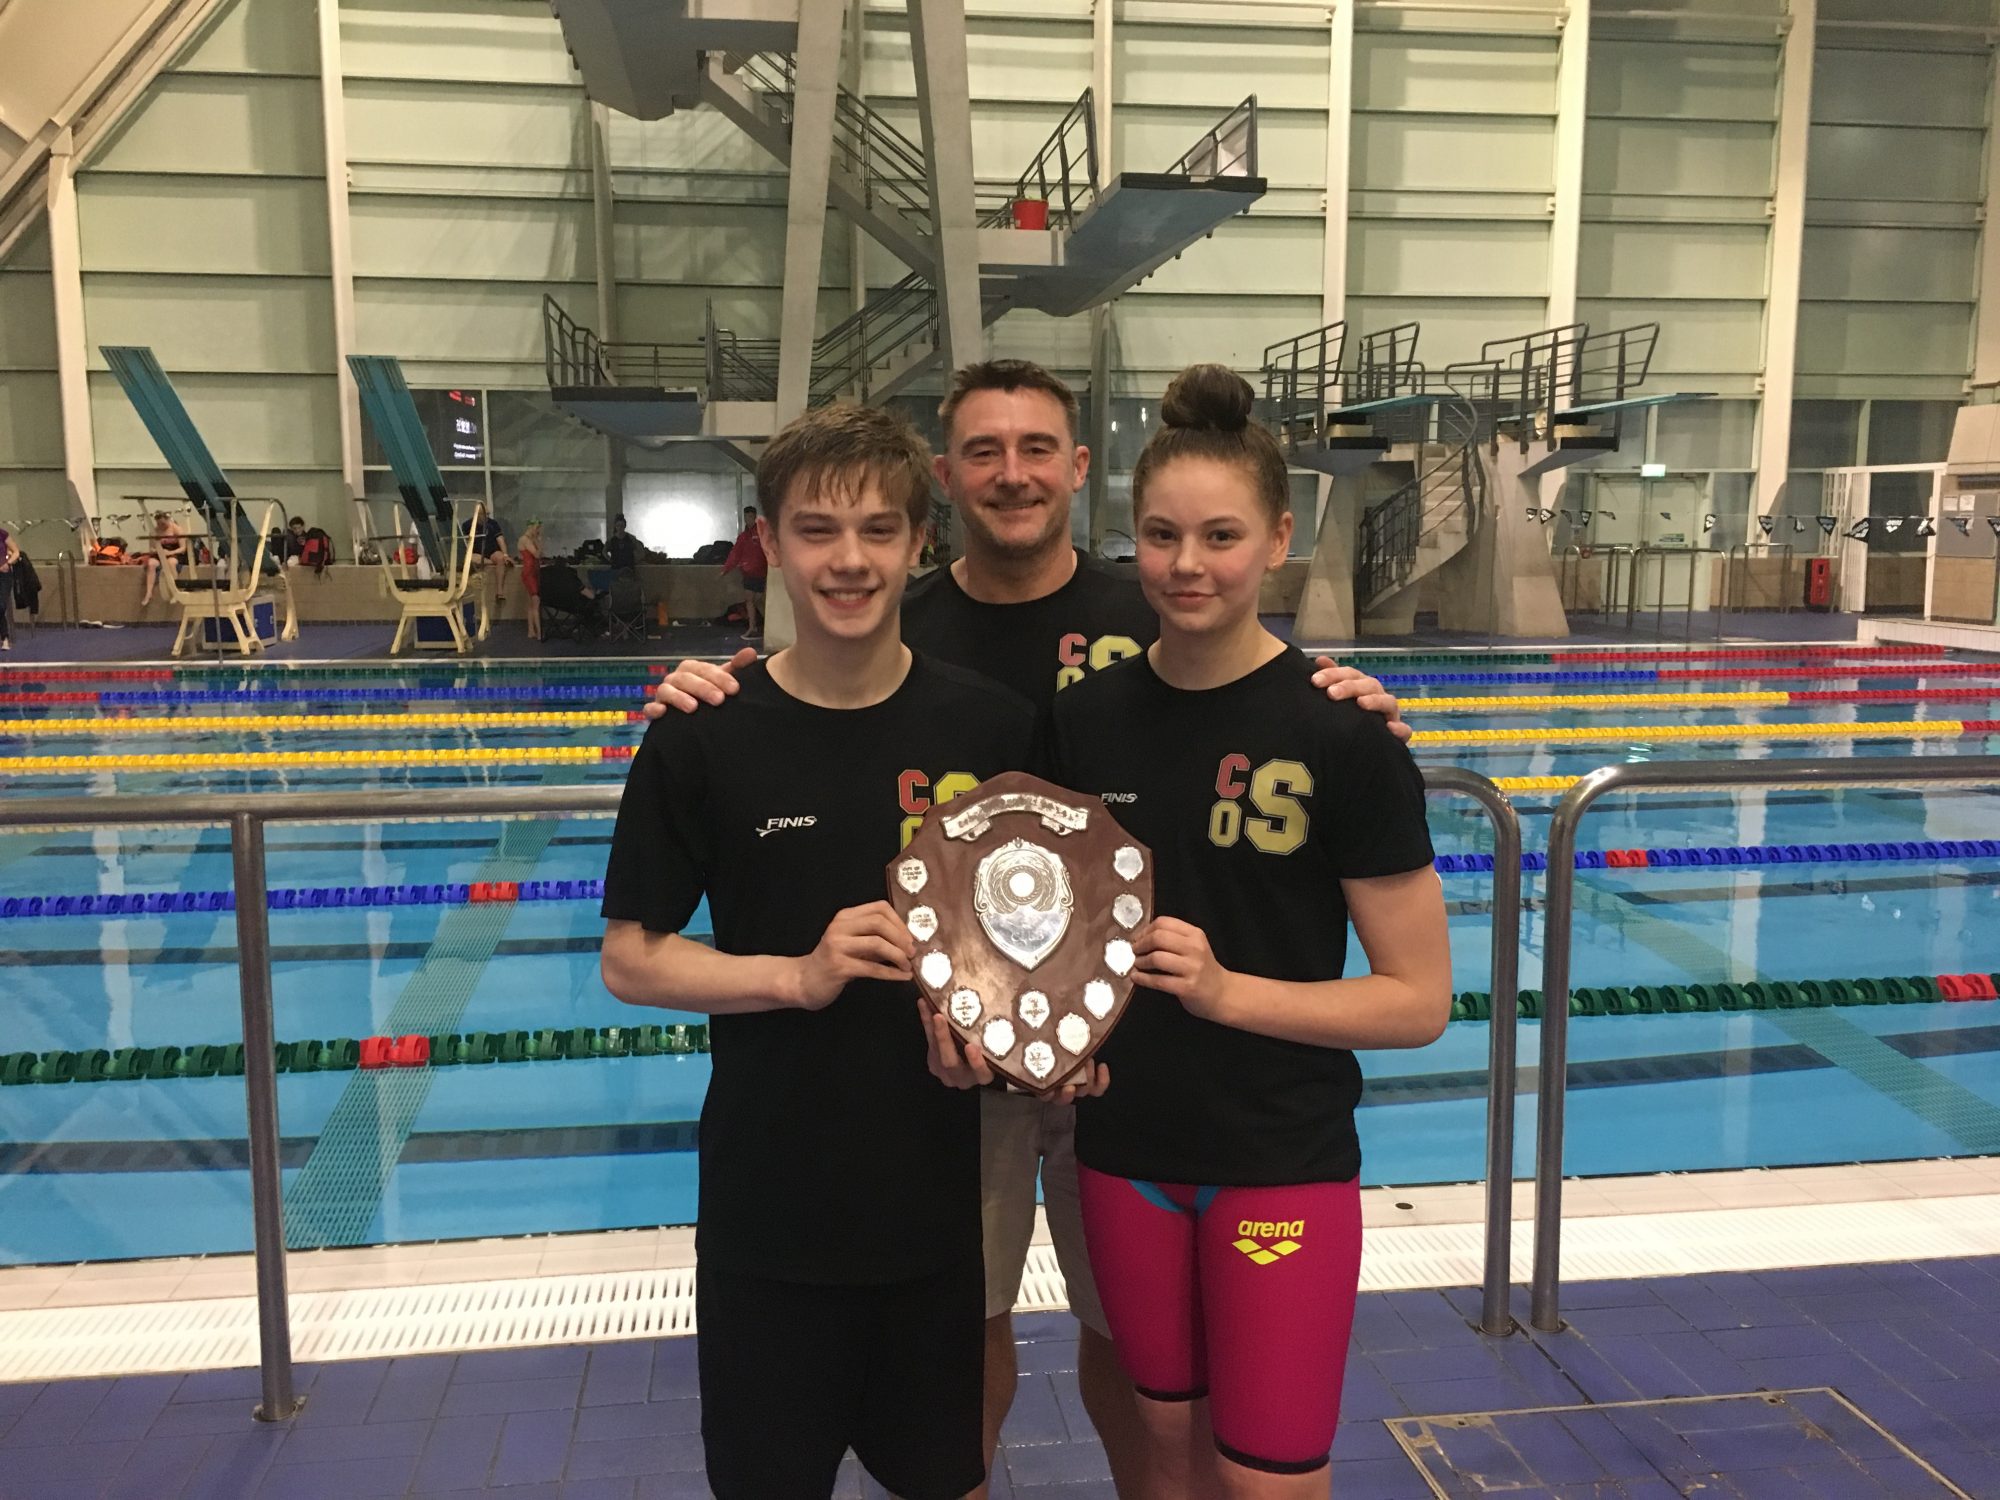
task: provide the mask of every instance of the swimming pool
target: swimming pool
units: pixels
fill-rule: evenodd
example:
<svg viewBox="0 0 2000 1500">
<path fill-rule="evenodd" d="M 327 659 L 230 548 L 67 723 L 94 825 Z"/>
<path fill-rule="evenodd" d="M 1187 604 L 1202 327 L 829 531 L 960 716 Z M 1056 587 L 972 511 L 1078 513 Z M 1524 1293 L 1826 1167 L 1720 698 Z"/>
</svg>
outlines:
<svg viewBox="0 0 2000 1500">
<path fill-rule="evenodd" d="M 1684 987 L 1824 981 L 1899 979 L 2000 970 L 2000 844 L 2000 797 L 1984 791 L 1630 795 L 1600 806 L 1583 825 L 1585 849 L 1654 851 L 1646 862 L 1580 874 L 1573 982 L 1586 990 L 1643 988 L 1658 1011 L 1573 1018 L 1567 1168 L 1586 1175 L 2000 1152 L 2000 1004 L 1952 1001 L 1665 1010 L 1744 997 Z M 533 665 L 17 669 L 0 676 L 0 771 L 9 797 L 173 791 L 344 790 L 617 784 L 643 726 L 630 718 L 647 664 L 594 662 L 559 670 Z M 709 1065 L 698 1051 L 289 1072 L 279 1078 L 289 1238 L 295 1248 L 688 1222 L 695 1204 L 694 1129 Z M 495 1053 L 574 1043 L 577 1030 L 699 1020 L 621 1007 L 599 985 L 593 881 L 603 873 L 606 819 L 280 825 L 269 832 L 269 883 L 284 892 L 369 892 L 365 907 L 297 894 L 270 915 L 280 1042 L 488 1033 Z M 1543 847 L 1556 779 L 1619 760 L 1964 754 L 1992 750 L 2000 664 L 1974 659 L 1814 656 L 1789 648 L 1749 660 L 1515 653 L 1519 660 L 1370 655 L 1369 668 L 1394 679 L 1420 732 L 1419 759 L 1542 787 L 1516 793 L 1530 850 Z M 0 947 L 0 1055 L 175 1047 L 204 1060 L 239 1036 L 228 842 L 220 828 L 0 834 Z M 222 1075 L 0 1086 L 0 1264 L 243 1250 L 250 1234 L 241 1079 Z M 1482 1170 L 1487 1025 L 1468 1018 L 1428 1050 L 1365 1056 L 1364 1181 L 1402 1184 L 1471 1180 Z M 1488 988 L 1490 872 L 1446 870 L 1457 990 Z M 1431 826 L 1448 864 L 1491 848 L 1485 819 L 1465 802 L 1437 798 Z M 1542 878 L 1528 881 L 1520 984 L 1540 984 Z M 1729 863 L 1727 850 L 1750 847 L 1822 854 L 1771 865 Z M 1518 1163 L 1526 1171 L 1533 1136 L 1532 1069 L 1525 1070 Z M 1521 1056 L 1533 1061 L 1536 1026 L 1526 1021 Z"/>
</svg>

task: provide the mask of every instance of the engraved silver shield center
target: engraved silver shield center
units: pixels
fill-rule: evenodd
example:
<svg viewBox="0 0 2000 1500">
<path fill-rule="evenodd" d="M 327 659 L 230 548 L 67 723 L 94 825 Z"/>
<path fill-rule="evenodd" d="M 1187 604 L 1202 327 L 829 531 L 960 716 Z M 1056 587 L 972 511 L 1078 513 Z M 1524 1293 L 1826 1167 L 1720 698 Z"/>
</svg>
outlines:
<svg viewBox="0 0 2000 1500">
<path fill-rule="evenodd" d="M 1059 857 L 1038 845 L 1017 838 L 985 856 L 977 867 L 974 883 L 974 909 L 985 932 L 999 950 L 1028 970 L 1033 969 L 1056 949 L 1068 927 L 1074 899 L 1065 866 Z"/>
</svg>

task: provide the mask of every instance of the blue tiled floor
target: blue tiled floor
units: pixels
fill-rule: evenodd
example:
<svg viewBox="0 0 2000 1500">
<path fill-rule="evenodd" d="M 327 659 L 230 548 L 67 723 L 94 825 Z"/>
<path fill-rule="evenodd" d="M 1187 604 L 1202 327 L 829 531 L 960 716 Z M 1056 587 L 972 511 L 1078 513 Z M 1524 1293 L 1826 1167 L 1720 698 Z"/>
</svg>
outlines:
<svg viewBox="0 0 2000 1500">
<path fill-rule="evenodd" d="M 1912 1464 L 1882 1465 L 1883 1437 L 1823 1396 L 1796 1401 L 1833 1440 L 1773 1439 L 1766 1403 L 1718 1402 L 1673 1416 L 1613 1404 L 1827 1387 L 1971 1497 L 2000 1497 L 2000 1257 L 1576 1285 L 1565 1292 L 1570 1328 L 1561 1334 L 1486 1341 L 1466 1326 L 1478 1300 L 1473 1291 L 1373 1293 L 1359 1307 L 1331 1489 L 1344 1500 L 1422 1500 L 1434 1493 L 1394 1438 L 1391 1423 L 1442 1414 L 1574 1407 L 1555 1421 L 1514 1418 L 1490 1426 L 1509 1443 L 1507 1494 L 1518 1500 L 1654 1500 L 1684 1494 L 1690 1445 L 1724 1478 L 1703 1492 L 1760 1499 L 1953 1494 Z M 518 1500 L 680 1500 L 703 1496 L 693 1341 L 681 1338 L 301 1367 L 306 1410 L 286 1427 L 254 1427 L 247 1418 L 259 1386 L 254 1370 L 0 1387 L 0 1500 L 333 1500 L 482 1493 Z M 1099 1500 L 1112 1494 L 1103 1457 L 1083 1418 L 1074 1375 L 1074 1324 L 1063 1314 L 1018 1319 L 1023 1375 L 993 1491 L 998 1500 Z M 882 1493 L 851 1471 L 839 1494 L 851 1500 Z M 1472 1435 L 1463 1436 L 1464 1466 L 1485 1462 Z M 1850 1474 L 1833 1451 L 1835 1444 L 1864 1457 Z M 1483 1493 L 1460 1477 L 1452 1494 Z"/>
</svg>

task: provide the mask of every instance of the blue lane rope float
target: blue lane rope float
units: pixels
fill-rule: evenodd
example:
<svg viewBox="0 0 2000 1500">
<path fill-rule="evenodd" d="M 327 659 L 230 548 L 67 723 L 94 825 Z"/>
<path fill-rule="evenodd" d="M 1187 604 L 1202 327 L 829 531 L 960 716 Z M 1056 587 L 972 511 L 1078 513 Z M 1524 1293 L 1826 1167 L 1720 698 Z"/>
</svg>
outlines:
<svg viewBox="0 0 2000 1500">
<path fill-rule="evenodd" d="M 2000 839 L 1745 846 L 1716 846 L 1579 851 L 1574 858 L 1577 869 L 1761 867 L 1800 864 L 1957 861 L 2000 858 Z M 267 894 L 267 908 L 281 911 L 474 904 L 490 901 L 547 902 L 602 901 L 603 880 L 554 880 L 482 884 L 413 884 L 272 888 Z M 233 890 L 31 896 L 0 898 L 0 918 L 97 917 L 231 912 L 236 908 Z M 1433 865 L 1442 874 L 1491 873 L 1495 862 L 1490 852 L 1437 855 Z M 1545 851 L 1526 851 L 1520 868 L 1531 873 L 1547 870 Z"/>
</svg>

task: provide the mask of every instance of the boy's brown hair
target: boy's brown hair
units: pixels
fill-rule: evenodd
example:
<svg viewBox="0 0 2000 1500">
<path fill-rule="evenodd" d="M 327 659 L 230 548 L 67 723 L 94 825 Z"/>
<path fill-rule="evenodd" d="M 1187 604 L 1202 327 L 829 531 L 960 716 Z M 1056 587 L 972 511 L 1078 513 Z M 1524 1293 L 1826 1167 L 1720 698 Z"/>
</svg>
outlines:
<svg viewBox="0 0 2000 1500">
<path fill-rule="evenodd" d="M 785 497 L 796 483 L 834 487 L 852 501 L 870 479 L 876 483 L 885 501 L 907 514 L 913 534 L 923 528 L 931 509 L 931 454 L 926 442 L 907 418 L 892 409 L 840 402 L 814 409 L 787 424 L 770 442 L 756 465 L 756 487 L 762 513 L 774 530 L 778 526 Z"/>
<path fill-rule="evenodd" d="M 1053 398 L 1063 409 L 1072 443 L 1076 440 L 1079 411 L 1077 397 L 1066 383 L 1042 366 L 1030 361 L 1014 359 L 994 359 L 964 366 L 955 372 L 951 389 L 940 405 L 939 415 L 946 442 L 950 444 L 953 419 L 958 409 L 969 396 L 977 392 L 992 390 L 1011 392 L 1025 389 L 1041 392 Z"/>
</svg>

